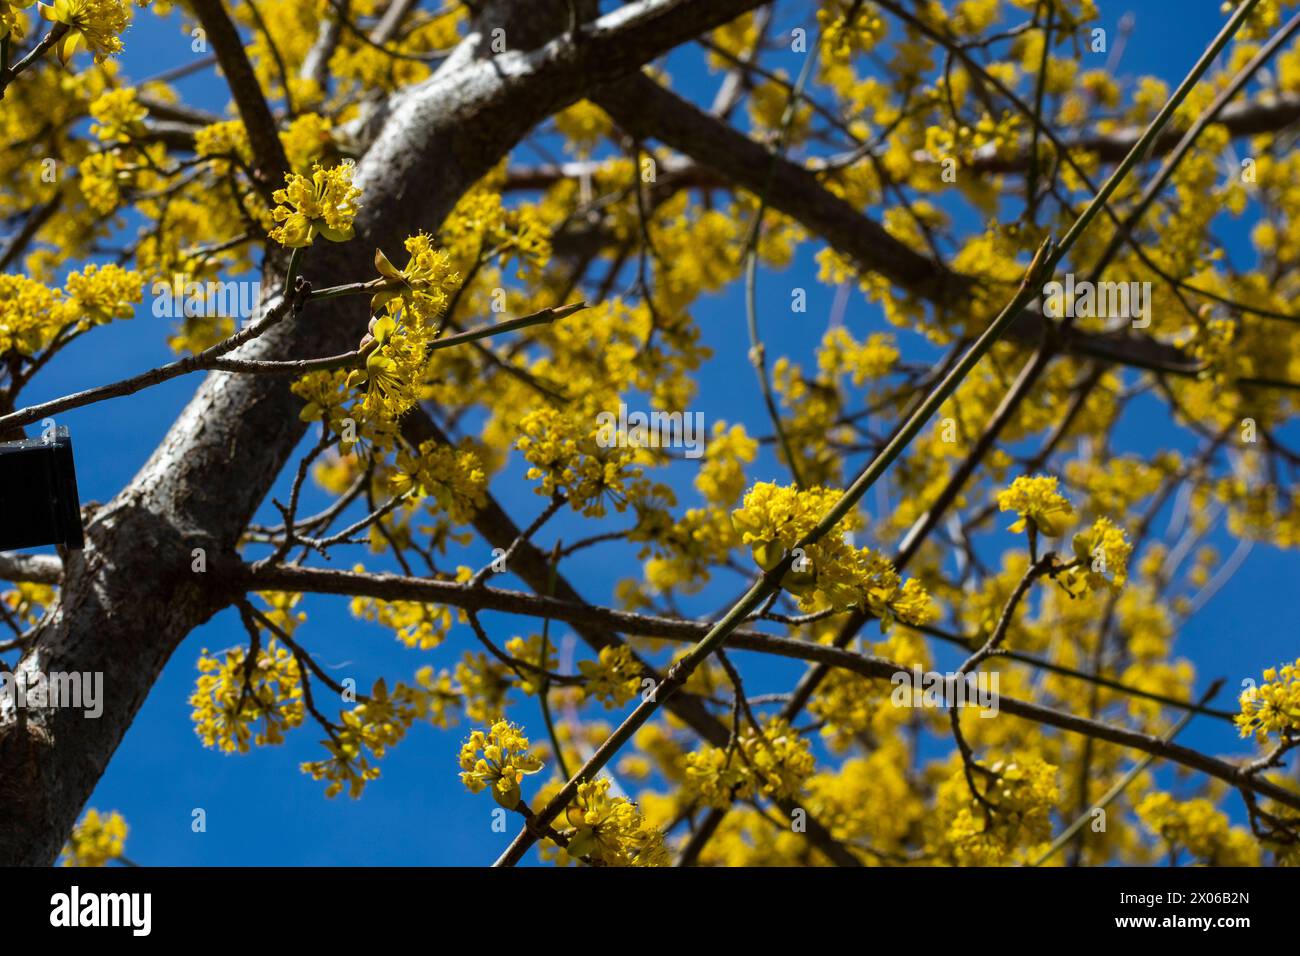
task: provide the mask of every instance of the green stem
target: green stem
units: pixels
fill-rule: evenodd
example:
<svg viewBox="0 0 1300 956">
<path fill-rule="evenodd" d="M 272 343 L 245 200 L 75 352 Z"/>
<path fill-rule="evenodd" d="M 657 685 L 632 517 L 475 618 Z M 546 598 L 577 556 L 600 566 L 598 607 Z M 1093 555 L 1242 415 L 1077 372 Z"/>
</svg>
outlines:
<svg viewBox="0 0 1300 956">
<path fill-rule="evenodd" d="M 345 284 L 312 291 L 309 297 L 309 301 L 325 300 L 350 295 L 365 294 L 374 292 L 384 288 L 388 280 L 381 278 L 361 282 Z"/>
<path fill-rule="evenodd" d="M 284 287 L 284 295 L 287 300 L 293 296 L 296 282 L 300 269 L 303 250 L 303 247 L 296 247 L 292 249 L 286 275 Z"/>
</svg>

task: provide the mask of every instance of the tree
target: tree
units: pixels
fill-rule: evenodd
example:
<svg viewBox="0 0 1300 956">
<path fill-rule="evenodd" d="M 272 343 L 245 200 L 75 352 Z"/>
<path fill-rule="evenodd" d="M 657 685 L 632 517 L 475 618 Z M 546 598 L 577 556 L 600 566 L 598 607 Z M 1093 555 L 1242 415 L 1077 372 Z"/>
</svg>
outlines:
<svg viewBox="0 0 1300 956">
<path fill-rule="evenodd" d="M 520 817 L 506 865 L 541 841 L 546 856 L 598 864 L 1146 861 L 1157 855 L 1216 863 L 1294 861 L 1300 794 L 1283 774 L 1300 722 L 1294 669 L 1267 671 L 1230 712 L 1213 707 L 1172 638 L 1241 562 L 1201 547 L 1219 516 L 1239 545 L 1300 542 L 1287 432 L 1297 383 L 1294 159 L 1285 130 L 1300 114 L 1296 52 L 1277 0 L 1242 0 L 1176 88 L 1149 77 L 1121 86 L 1093 0 L 839 1 L 786 8 L 752 0 L 639 0 L 601 12 L 594 0 L 480 0 L 427 10 L 407 0 L 152 3 L 221 68 L 238 119 L 223 120 L 180 102 L 166 78 L 128 85 L 113 64 L 132 11 L 123 0 L 57 1 L 40 12 L 0 2 L 7 172 L 54 155 L 75 177 L 6 176 L 5 211 L 20 225 L 4 249 L 0 323 L 8 376 L 0 422 L 6 434 L 197 371 L 207 375 L 147 465 L 110 503 L 85 511 L 85 550 L 3 557 L 17 674 L 102 673 L 104 714 L 7 698 L 0 715 L 0 862 L 51 863 L 167 659 L 190 630 L 227 608 L 246 624 L 247 644 L 201 660 L 192 703 L 205 744 L 238 752 L 315 722 L 326 735 L 323 758 L 303 766 L 333 794 L 361 794 L 413 723 L 463 724 L 462 779 Z M 130 314 L 146 290 L 187 301 L 171 365 L 23 408 L 18 393 L 69 341 Z M 416 648 L 466 651 L 454 669 L 348 688 L 313 660 L 294 603 L 302 593 L 351 595 L 353 610 Z M 703 294 L 743 288 L 756 419 L 699 430 L 690 405 L 707 359 L 692 312 Z M 898 329 L 858 338 L 839 322 L 813 343 L 815 369 L 768 351 L 760 315 L 806 305 L 806 289 L 760 296 L 757 282 L 812 248 L 821 279 Z M 641 575 L 599 599 L 569 577 L 565 560 L 592 547 L 644 561 Z M 1262 749 L 1251 761 L 1222 760 L 1173 741 L 1190 717 L 1232 721 Z M 722 80 L 711 103 L 683 90 L 652 63 L 692 43 Z M 807 662 L 790 694 L 747 697 L 742 653 Z M 1195 450 L 1125 450 L 1123 433 L 1137 406 L 1148 402 Z M 93 863 L 122 853 L 122 821 L 92 814 L 72 836 L 71 857 Z M 488 480 L 514 462 L 541 497 L 526 524 L 505 512 Z M 1257 216 L 1251 269 L 1220 255 L 1223 213 Z M 246 324 L 207 306 L 259 267 L 260 296 Z M 681 609 L 705 586 L 739 571 L 744 592 L 702 619 Z M 294 477 L 277 526 L 254 520 L 278 475 Z M 552 631 L 565 624 L 593 657 L 561 668 Z M 594 528 L 578 539 L 544 541 L 554 518 L 581 516 Z M 1166 793 L 1152 761 L 1194 771 L 1196 785 Z M 370 569 L 339 570 L 323 558 L 371 543 Z M 336 497 L 326 510 L 303 517 L 298 503 L 310 480 Z M 863 522 L 867 491 L 887 488 L 892 506 Z M 502 642 L 483 620 L 500 614 L 527 633 Z M 614 768 L 647 789 L 635 802 L 610 783 Z M 1238 792 L 1251 828 L 1232 827 L 1224 801 Z M 1216 164 L 1234 144 L 1249 155 L 1226 179 Z M 574 159 L 532 164 L 526 142 Z M 960 650 L 954 671 L 937 672 L 941 647 Z M 797 78 L 768 65 L 795 55 Z M 610 709 L 619 723 L 587 741 Z"/>
</svg>

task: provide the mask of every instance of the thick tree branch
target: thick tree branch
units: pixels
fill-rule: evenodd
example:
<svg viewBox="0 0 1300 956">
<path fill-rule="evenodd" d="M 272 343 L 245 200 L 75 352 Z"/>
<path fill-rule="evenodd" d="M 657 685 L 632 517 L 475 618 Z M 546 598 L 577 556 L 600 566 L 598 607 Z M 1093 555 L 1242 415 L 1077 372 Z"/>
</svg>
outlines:
<svg viewBox="0 0 1300 956">
<path fill-rule="evenodd" d="M 747 191 L 765 194 L 769 205 L 799 222 L 865 270 L 880 273 L 896 285 L 940 306 L 958 306 L 972 281 L 900 242 L 874 221 L 824 188 L 814 173 L 784 158 L 773 159 L 764 147 L 645 76 L 639 74 L 603 88 L 592 97 L 625 131 L 642 138 L 655 138 L 717 172 Z M 1102 358 L 1115 363 L 1161 368 L 1192 375 L 1199 366 L 1177 348 L 1154 339 L 1126 334 L 1098 335 L 1074 331 L 1063 344 L 1067 352 Z M 1045 318 L 1033 308 L 1023 310 L 1007 331 L 1009 336 L 1032 344 L 1040 339 Z M 769 167 L 773 169 L 770 187 L 765 191 Z"/>
<path fill-rule="evenodd" d="M 0 552 L 0 579 L 17 582 L 22 581 L 50 585 L 56 585 L 60 583 L 63 571 L 62 561 L 56 556 L 39 554 L 30 555 L 11 552 Z"/>
<path fill-rule="evenodd" d="M 247 132 L 257 174 L 263 188 L 278 186 L 290 167 L 279 137 L 276 124 L 243 45 L 243 41 L 220 0 L 191 0 L 190 4 L 207 34 Z"/>
</svg>

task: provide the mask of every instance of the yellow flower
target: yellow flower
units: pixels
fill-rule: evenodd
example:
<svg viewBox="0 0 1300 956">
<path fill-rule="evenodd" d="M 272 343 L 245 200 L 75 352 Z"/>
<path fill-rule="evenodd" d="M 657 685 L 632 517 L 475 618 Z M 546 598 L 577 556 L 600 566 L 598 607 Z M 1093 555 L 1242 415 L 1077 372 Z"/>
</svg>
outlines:
<svg viewBox="0 0 1300 956">
<path fill-rule="evenodd" d="M 486 475 L 478 455 L 471 450 L 453 448 L 430 439 L 422 443 L 417 455 L 405 450 L 398 452 L 396 473 L 390 478 L 390 486 L 395 495 L 410 490 L 417 499 L 432 496 L 452 521 L 458 523 L 468 522 L 486 501 Z"/>
<path fill-rule="evenodd" d="M 1241 713 L 1236 716 L 1235 721 L 1243 737 L 1253 734 L 1260 743 L 1265 743 L 1270 732 L 1284 739 L 1294 738 L 1300 730 L 1300 658 L 1293 663 L 1284 664 L 1280 669 L 1270 668 L 1263 672 L 1264 683 L 1254 688 L 1249 688 L 1240 695 Z"/>
<path fill-rule="evenodd" d="M 844 537 L 858 525 L 851 515 L 812 544 L 800 544 L 842 496 L 841 491 L 818 487 L 805 489 L 760 482 L 746 494 L 742 507 L 731 514 L 742 544 L 750 545 L 756 563 L 768 572 L 789 555 L 793 562 L 782 580 L 782 586 L 798 597 L 804 610 L 860 608 L 879 618 L 884 629 L 897 619 L 910 624 L 922 624 L 931 617 L 929 597 L 917 581 L 903 582 L 888 559 L 866 547 L 856 547 Z"/>
<path fill-rule="evenodd" d="M 39 8 L 43 18 L 51 22 L 65 25 L 70 28 L 57 45 L 57 53 L 61 64 L 66 65 L 82 42 L 92 54 L 96 62 L 101 62 L 109 56 L 121 52 L 123 45 L 119 37 L 129 24 L 131 17 L 129 6 L 122 0 L 56 0 L 52 5 L 42 3 Z M 142 7 L 145 3 L 136 0 Z"/>
<path fill-rule="evenodd" d="M 885 23 L 871 4 L 853 4 L 845 0 L 832 0 L 818 11 L 817 16 L 822 32 L 822 44 L 829 53 L 842 56 L 855 52 L 871 50 L 886 32 Z"/>
<path fill-rule="evenodd" d="M 0 599 L 18 619 L 29 625 L 35 625 L 44 614 L 46 608 L 54 603 L 57 592 L 53 586 L 31 582 L 15 582 L 15 590 L 4 592 Z"/>
<path fill-rule="evenodd" d="M 602 701 L 606 708 L 621 707 L 635 696 L 640 685 L 642 670 L 634 658 L 631 649 L 623 644 L 600 649 L 598 661 L 579 661 L 578 666 L 579 671 L 586 682 L 582 688 L 587 696 Z"/>
<path fill-rule="evenodd" d="M 733 505 L 745 487 L 744 464 L 754 462 L 758 448 L 758 442 L 748 436 L 743 425 L 733 425 L 728 429 L 725 422 L 719 421 L 714 424 L 712 436 L 707 446 L 705 459 L 694 481 L 695 486 L 711 505 L 724 508 Z"/>
<path fill-rule="evenodd" d="M 564 494 L 573 508 L 589 517 L 603 517 L 606 513 L 606 498 L 614 503 L 615 510 L 622 512 L 628 507 L 629 487 L 637 482 L 643 472 L 636 465 L 638 449 L 619 446 L 599 437 L 600 427 L 593 429 L 587 417 L 567 413 L 547 405 L 530 411 L 519 421 L 516 445 L 531 466 L 525 476 L 530 480 L 540 480 L 535 492 L 548 496 Z"/>
<path fill-rule="evenodd" d="M 380 601 L 372 598 L 353 597 L 350 607 L 351 613 L 361 619 L 374 622 L 393 629 L 398 640 L 409 648 L 424 650 L 436 648 L 444 639 L 453 622 L 453 615 L 447 608 L 436 605 L 410 601 Z"/>
<path fill-rule="evenodd" d="M 143 279 L 139 272 L 125 270 L 113 263 L 102 266 L 92 263 L 79 272 L 69 274 L 65 283 L 69 309 L 74 317 L 79 318 L 82 326 L 87 328 L 120 319 L 130 319 L 134 313 L 133 304 L 142 300 Z"/>
<path fill-rule="evenodd" d="M 1072 548 L 1081 566 L 1067 573 L 1066 585 L 1079 584 L 1086 590 L 1106 587 L 1116 591 L 1122 588 L 1127 581 L 1127 563 L 1133 547 L 1126 539 L 1124 531 L 1107 518 L 1101 517 L 1087 530 L 1075 534 L 1072 540 Z"/>
<path fill-rule="evenodd" d="M 250 665 L 244 648 L 227 650 L 223 661 L 211 656 L 204 649 L 198 662 L 199 678 L 189 700 L 196 732 L 206 745 L 227 753 L 247 753 L 250 741 L 258 746 L 282 744 L 285 730 L 300 726 L 304 715 L 303 692 L 300 672 L 294 654 L 273 640 L 261 648 Z M 253 728 L 259 721 L 262 727 L 254 735 Z"/>
<path fill-rule="evenodd" d="M 1067 500 L 1057 492 L 1058 481 L 1055 477 L 1039 476 L 1034 477 L 1022 476 L 1016 478 L 1008 488 L 998 493 L 997 500 L 1000 511 L 1015 511 L 1020 519 L 1010 526 L 1010 531 L 1019 532 L 1031 524 L 1041 533 L 1049 537 L 1057 537 L 1064 533 L 1074 516 L 1073 508 Z"/>
<path fill-rule="evenodd" d="M 138 103 L 136 88 L 124 87 L 106 92 L 94 100 L 89 107 L 90 114 L 97 122 L 91 126 L 91 133 L 104 142 L 126 142 L 143 130 L 142 122 L 147 116 L 147 109 Z"/>
<path fill-rule="evenodd" d="M 520 728 L 512 723 L 502 720 L 496 722 L 486 734 L 481 731 L 473 731 L 460 750 L 461 781 L 474 794 L 490 787 L 494 798 L 503 807 L 514 810 L 521 798 L 519 785 L 525 775 L 539 772 L 543 766 L 541 759 L 529 753 L 529 739 L 523 736 Z"/>
<path fill-rule="evenodd" d="M 1259 848 L 1247 831 L 1230 826 L 1227 817 L 1208 800 L 1202 798 L 1179 801 L 1166 792 L 1150 792 L 1134 808 L 1145 828 L 1162 839 L 1173 855 L 1183 850 L 1212 866 L 1258 866 Z"/>
<path fill-rule="evenodd" d="M 22 24 L 17 12 L 18 9 L 30 6 L 35 0 L 0 0 L 0 39 L 11 36 L 14 41 L 21 40 L 23 35 Z"/>
<path fill-rule="evenodd" d="M 431 237 L 423 233 L 406 238 L 405 247 L 410 256 L 406 269 L 398 270 L 378 248 L 375 252 L 375 266 L 382 276 L 390 281 L 391 286 L 375 294 L 371 302 L 371 313 L 378 313 L 385 305 L 396 299 L 402 300 L 421 322 L 426 322 L 442 314 L 449 302 L 449 295 L 460 285 L 460 275 L 452 266 L 450 253 L 446 250 L 433 248 Z"/>
<path fill-rule="evenodd" d="M 871 334 L 864 343 L 857 342 L 843 326 L 829 330 L 824 336 L 818 354 L 819 369 L 829 378 L 849 373 L 854 384 L 860 386 L 888 374 L 897 362 L 900 356 L 892 335 L 881 333 Z"/>
<path fill-rule="evenodd" d="M 129 829 L 122 815 L 115 811 L 103 816 L 94 808 L 87 810 L 83 818 L 74 828 L 62 852 L 61 865 L 67 867 L 101 867 L 111 861 L 121 859 Z"/>
<path fill-rule="evenodd" d="M 565 149 L 585 158 L 589 156 L 602 139 L 610 134 L 612 127 L 609 117 L 597 106 L 588 100 L 580 100 L 554 116 L 554 121 L 557 131 L 566 138 Z"/>
<path fill-rule="evenodd" d="M 353 236 L 353 221 L 357 212 L 356 200 L 362 193 L 352 183 L 354 168 L 351 163 L 343 163 L 328 170 L 318 165 L 313 166 L 310 178 L 299 174 L 286 174 L 286 187 L 274 192 L 272 198 L 277 205 L 272 212 L 273 221 L 281 224 L 271 231 L 270 238 L 288 248 L 309 247 L 318 233 L 331 241 L 345 241 Z"/>
<path fill-rule="evenodd" d="M 332 121 L 315 113 L 303 113 L 296 117 L 280 135 L 290 167 L 295 170 L 306 169 L 326 158 L 333 148 Z"/>
<path fill-rule="evenodd" d="M 720 809 L 728 807 L 733 800 L 749 798 L 757 792 L 776 798 L 794 798 L 802 791 L 803 785 L 815 768 L 815 761 L 808 742 L 792 729 L 787 721 L 779 717 L 771 717 L 758 735 L 751 726 L 740 736 L 739 745 L 744 754 L 730 752 L 727 748 L 708 746 L 685 756 L 686 787 L 690 793 L 709 805 Z"/>
<path fill-rule="evenodd" d="M 228 120 L 211 124 L 195 131 L 195 151 L 198 156 L 220 160 L 236 158 L 246 163 L 251 159 L 251 149 L 244 124 L 239 120 Z M 218 169 L 224 169 L 222 164 Z"/>
<path fill-rule="evenodd" d="M 611 783 L 607 777 L 580 783 L 574 802 L 566 809 L 566 818 L 574 829 L 565 850 L 569 857 L 583 857 L 608 866 L 666 866 L 669 860 L 661 832 L 647 824 L 635 804 L 623 797 L 610 797 L 608 793 Z"/>
<path fill-rule="evenodd" d="M 347 388 L 366 386 L 367 391 L 362 407 L 368 416 L 396 420 L 416 403 L 415 384 L 424 363 L 424 343 L 421 336 L 411 334 L 411 328 L 404 324 L 400 326 L 391 314 L 372 320 L 370 333 L 374 340 L 375 346 L 366 356 L 364 369 L 355 369 L 346 377 Z"/>
<path fill-rule="evenodd" d="M 322 421 L 334 432 L 341 431 L 349 419 L 344 406 L 347 399 L 346 380 L 349 374 L 341 370 L 328 370 L 308 373 L 294 383 L 291 390 L 306 403 L 298 415 L 302 421 Z M 350 451 L 350 443 L 344 443 L 342 450 L 345 454 Z"/>
<path fill-rule="evenodd" d="M 132 184 L 134 177 L 131 172 L 123 168 L 125 164 L 120 149 L 114 149 L 90 154 L 78 166 L 78 185 L 87 202 L 93 210 L 103 215 L 111 214 L 123 201 L 123 190 Z"/>
<path fill-rule="evenodd" d="M 431 669 L 426 668 L 417 673 L 417 680 L 422 686 L 416 689 L 398 682 L 390 692 L 383 678 L 376 680 L 368 697 L 351 709 L 340 713 L 340 724 L 330 738 L 322 742 L 329 755 L 328 759 L 301 763 L 300 769 L 316 780 L 328 780 L 324 795 L 329 799 L 337 796 L 346 785 L 352 798 L 359 798 L 367 783 L 380 777 L 380 771 L 364 753 L 368 750 L 374 759 L 381 759 L 388 749 L 402 740 L 416 717 L 426 716 L 435 723 L 445 725 L 446 681 L 433 682 Z"/>
<path fill-rule="evenodd" d="M 996 760 L 988 768 L 997 778 L 988 786 L 987 797 L 998 809 L 992 814 L 972 796 L 960 758 L 955 756 L 949 761 L 953 769 L 938 787 L 935 809 L 928 823 L 932 830 L 931 841 L 957 864 L 983 866 L 1000 865 L 1033 855 L 1051 835 L 1051 814 L 1060 794 L 1057 778 L 1058 768 L 1035 754 L 1016 753 L 1010 759 Z"/>
<path fill-rule="evenodd" d="M 0 351 L 7 352 L 12 350 L 29 357 L 39 352 L 72 317 L 59 291 L 22 275 L 0 275 Z"/>
</svg>

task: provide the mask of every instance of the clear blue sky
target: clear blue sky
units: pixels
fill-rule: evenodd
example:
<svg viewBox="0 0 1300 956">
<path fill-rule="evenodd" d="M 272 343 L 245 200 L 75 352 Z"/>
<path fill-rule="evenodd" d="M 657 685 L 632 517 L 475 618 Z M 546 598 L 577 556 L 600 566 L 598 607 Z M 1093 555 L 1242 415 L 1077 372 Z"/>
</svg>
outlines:
<svg viewBox="0 0 1300 956">
<path fill-rule="evenodd" d="M 204 749 L 192 730 L 188 702 L 200 648 L 222 649 L 245 641 L 237 616 L 225 611 L 182 643 L 152 691 L 89 804 L 123 812 L 131 826 L 127 854 L 141 864 L 192 865 L 484 864 L 492 860 L 510 837 L 490 832 L 491 800 L 466 793 L 457 778 L 456 754 L 465 726 L 443 733 L 421 724 L 382 762 L 383 775 L 359 801 L 323 798 L 323 786 L 297 771 L 298 762 L 321 756 L 317 729 L 304 724 L 285 745 L 231 757 Z M 1298 557 L 1258 545 L 1235 578 L 1178 638 L 1177 652 L 1197 662 L 1201 687 L 1213 676 L 1227 676 L 1229 690 L 1217 702 L 1226 707 L 1241 679 L 1296 653 L 1290 597 L 1300 566 Z M 82 499 L 106 501 L 130 481 L 200 381 L 189 376 L 143 394 L 77 410 L 59 419 L 73 431 Z M 298 637 L 336 677 L 354 676 L 364 688 L 376 675 L 407 679 L 421 665 L 450 666 L 475 641 L 460 628 L 435 652 L 403 649 L 386 630 L 352 620 L 342 599 L 306 598 L 302 606 L 310 617 Z M 1220 26 L 1219 0 L 1101 0 L 1112 37 L 1120 14 L 1132 10 L 1137 21 L 1120 73 L 1152 73 L 1176 83 Z M 164 344 L 170 320 L 153 318 L 147 301 L 134 320 L 99 329 L 77 342 L 23 394 L 25 405 L 153 366 L 172 357 Z M 695 409 L 766 433 L 755 380 L 744 356 L 744 321 L 737 290 L 700 302 L 695 316 L 715 357 L 702 374 Z M 763 275 L 764 329 L 772 353 L 785 349 L 806 363 L 825 326 L 835 290 L 816 284 L 810 244 L 788 272 Z M 125 73 L 135 80 L 190 59 L 189 39 L 146 12 L 126 38 Z M 615 580 L 637 573 L 627 553 L 593 551 L 573 559 L 568 575 L 591 600 L 607 601 Z M 1136 451 L 1189 445 L 1162 416 L 1148 411 L 1126 429 Z M 514 519 L 526 524 L 543 503 L 509 470 L 492 487 Z M 788 689 L 800 666 L 745 658 L 750 693 Z M 1187 730 L 1183 741 L 1216 753 L 1244 752 L 1231 727 L 1200 719 Z M 207 71 L 178 85 L 188 99 L 211 109 L 225 106 L 225 86 Z M 858 337 L 886 326 L 877 309 L 854 293 L 845 320 Z M 716 83 L 677 55 L 669 65 L 684 91 L 711 96 Z M 689 609 L 711 610 L 735 593 L 738 579 L 725 575 Z M 789 288 L 809 289 L 809 311 L 801 317 L 788 313 Z M 567 520 L 556 522 L 542 541 L 591 532 Z M 752 479 L 783 476 L 770 455 L 753 468 Z M 487 621 L 499 641 L 514 633 L 511 620 L 498 616 Z M 486 546 L 475 545 L 462 560 L 476 567 L 491 559 Z M 207 833 L 191 832 L 191 811 L 206 809 Z M 522 708 L 515 713 L 541 736 L 539 722 Z M 1232 251 L 1248 256 L 1237 228 Z M 796 54 L 785 54 L 791 75 L 800 65 Z M 346 567 L 352 559 L 341 555 L 333 563 Z"/>
</svg>

